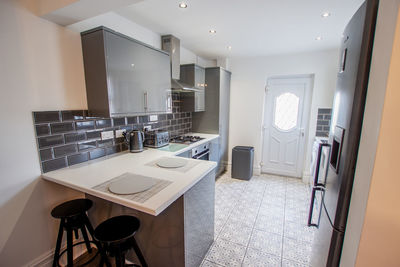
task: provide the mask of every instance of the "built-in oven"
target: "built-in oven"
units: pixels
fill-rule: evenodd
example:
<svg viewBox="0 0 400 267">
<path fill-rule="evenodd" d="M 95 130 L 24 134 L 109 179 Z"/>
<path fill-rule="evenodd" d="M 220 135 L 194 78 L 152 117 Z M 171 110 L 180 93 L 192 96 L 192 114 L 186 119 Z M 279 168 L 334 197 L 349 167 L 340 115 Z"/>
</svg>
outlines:
<svg viewBox="0 0 400 267">
<path fill-rule="evenodd" d="M 209 143 L 205 143 L 207 144 L 204 144 L 192 149 L 192 153 L 191 154 L 193 159 L 206 160 L 208 161 L 209 159 L 210 150 L 209 147 Z"/>
</svg>

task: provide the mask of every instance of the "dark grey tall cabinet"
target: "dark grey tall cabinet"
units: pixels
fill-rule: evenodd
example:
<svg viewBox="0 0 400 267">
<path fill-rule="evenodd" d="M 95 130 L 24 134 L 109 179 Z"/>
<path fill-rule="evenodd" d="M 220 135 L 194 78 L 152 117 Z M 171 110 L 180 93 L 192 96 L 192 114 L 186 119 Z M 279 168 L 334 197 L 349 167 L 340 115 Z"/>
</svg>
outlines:
<svg viewBox="0 0 400 267">
<path fill-rule="evenodd" d="M 231 78 L 231 74 L 230 72 L 219 67 L 213 67 L 211 68 L 206 68 L 205 75 L 205 81 L 206 85 L 205 90 L 205 112 L 192 113 L 192 128 L 193 132 L 197 132 L 215 134 L 219 134 L 220 136 L 218 143 L 213 143 L 212 146 L 217 146 L 218 150 L 212 147 L 213 151 L 218 151 L 216 157 L 218 164 L 217 176 L 218 175 L 225 171 L 228 160 L 228 150 L 229 128 L 230 86 Z"/>
</svg>

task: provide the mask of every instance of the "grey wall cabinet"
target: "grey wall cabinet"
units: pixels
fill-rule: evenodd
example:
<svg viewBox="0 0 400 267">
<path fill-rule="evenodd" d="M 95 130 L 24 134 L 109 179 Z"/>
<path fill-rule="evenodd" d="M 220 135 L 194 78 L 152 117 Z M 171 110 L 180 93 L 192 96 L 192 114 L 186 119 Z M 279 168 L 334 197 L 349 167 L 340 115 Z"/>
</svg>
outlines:
<svg viewBox="0 0 400 267">
<path fill-rule="evenodd" d="M 228 149 L 229 127 L 229 114 L 230 92 L 231 73 L 219 67 L 205 68 L 205 82 L 207 85 L 205 91 L 205 110 L 206 111 L 192 114 L 192 128 L 193 132 L 198 132 L 214 134 L 219 134 L 220 136 L 218 143 L 218 169 L 217 173 L 218 175 L 225 170 L 228 160 Z"/>
<path fill-rule="evenodd" d="M 206 86 L 205 77 L 205 69 L 202 67 L 195 64 L 187 64 L 185 65 L 181 65 L 180 72 L 180 81 L 185 84 L 189 85 L 195 89 L 194 91 L 190 91 L 181 93 L 182 107 L 182 111 L 187 112 L 198 112 L 205 111 L 205 90 Z"/>
<path fill-rule="evenodd" d="M 204 90 L 205 88 L 205 69 L 202 67 L 195 64 L 185 64 L 180 66 L 180 81 L 184 83 L 185 84 L 191 85 L 192 87 L 200 90 Z"/>
<path fill-rule="evenodd" d="M 113 117 L 132 115 L 156 113 L 172 113 L 171 80 L 170 59 L 168 53 L 154 48 L 104 27 L 100 27 L 81 34 L 88 104 L 89 113 L 94 116 Z"/>
</svg>

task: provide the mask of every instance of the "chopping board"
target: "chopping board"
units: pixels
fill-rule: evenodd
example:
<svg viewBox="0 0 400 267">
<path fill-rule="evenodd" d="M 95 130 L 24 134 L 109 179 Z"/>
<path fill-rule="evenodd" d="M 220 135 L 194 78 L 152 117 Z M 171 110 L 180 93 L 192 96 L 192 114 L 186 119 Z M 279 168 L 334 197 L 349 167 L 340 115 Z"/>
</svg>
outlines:
<svg viewBox="0 0 400 267">
<path fill-rule="evenodd" d="M 184 159 L 180 158 L 161 158 L 160 160 L 156 161 L 156 165 L 163 168 L 178 168 L 182 167 L 186 165 L 188 161 Z"/>
<path fill-rule="evenodd" d="M 108 188 L 110 192 L 114 193 L 115 194 L 124 195 L 133 194 L 141 192 L 148 190 L 153 186 L 155 185 L 155 181 L 151 178 L 138 175 L 127 172 L 117 177 L 118 179 L 110 183 Z"/>
</svg>

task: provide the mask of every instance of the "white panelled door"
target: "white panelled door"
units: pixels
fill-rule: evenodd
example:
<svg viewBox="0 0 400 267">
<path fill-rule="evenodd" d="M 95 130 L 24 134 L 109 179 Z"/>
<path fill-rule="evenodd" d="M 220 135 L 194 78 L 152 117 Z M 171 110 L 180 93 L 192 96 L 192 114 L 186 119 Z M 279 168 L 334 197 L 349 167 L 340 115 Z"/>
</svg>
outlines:
<svg viewBox="0 0 400 267">
<path fill-rule="evenodd" d="M 310 102 L 308 99 L 310 94 L 311 77 L 307 78 L 277 78 L 268 80 L 267 85 L 264 113 L 262 169 L 262 172 L 295 177 L 301 177 L 304 160 L 304 151 L 306 131 L 308 124 L 308 118 Z"/>
</svg>

